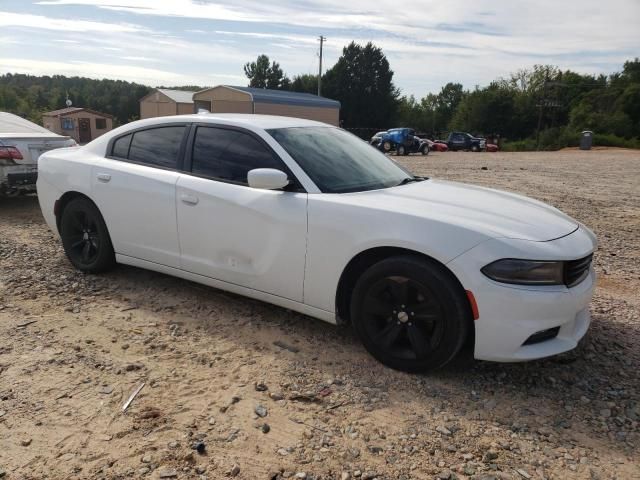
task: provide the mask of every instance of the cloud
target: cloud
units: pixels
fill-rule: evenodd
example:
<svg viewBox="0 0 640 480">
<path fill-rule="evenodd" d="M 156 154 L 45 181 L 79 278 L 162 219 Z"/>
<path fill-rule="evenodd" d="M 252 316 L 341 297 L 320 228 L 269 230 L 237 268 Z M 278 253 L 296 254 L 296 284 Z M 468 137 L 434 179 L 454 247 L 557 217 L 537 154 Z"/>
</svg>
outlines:
<svg viewBox="0 0 640 480">
<path fill-rule="evenodd" d="M 243 84 L 242 65 L 263 52 L 278 62 L 289 75 L 314 72 L 317 68 L 317 35 L 329 37 L 325 47 L 325 65 L 330 66 L 336 61 L 345 45 L 354 40 L 361 44 L 370 41 L 383 48 L 395 73 L 394 80 L 405 92 L 420 96 L 439 89 L 446 81 L 459 81 L 469 88 L 487 83 L 512 71 L 539 63 L 550 63 L 588 73 L 610 73 L 613 67 L 636 55 L 640 34 L 636 24 L 640 14 L 640 2 L 633 0 L 609 0 L 605 9 L 599 0 L 540 0 L 530 3 L 501 0 L 453 0 L 446 2 L 431 0 L 349 0 L 277 0 L 270 2 L 259 0 L 126 0 L 43 0 L 32 5 L 28 13 L 0 13 L 5 23 L 4 31 L 35 51 L 25 57 L 36 62 L 54 34 L 59 48 L 87 65 L 107 65 L 134 62 L 162 62 L 162 67 L 180 72 L 189 83 L 214 83 L 206 72 L 215 72 L 219 80 L 226 74 Z M 14 42 L 3 42 L 2 56 L 20 58 L 24 56 Z M 73 32 L 98 33 L 84 36 L 81 43 L 73 43 Z M 46 56 L 47 61 L 60 60 L 52 49 Z M 108 52 L 127 52 L 118 57 Z M 77 18 L 76 12 L 82 12 L 83 18 Z"/>
<path fill-rule="evenodd" d="M 139 26 L 130 24 L 121 24 L 107 23 L 75 19 L 65 19 L 53 18 L 41 15 L 37 15 L 0 11 L 0 18 L 2 18 L 3 28 L 12 27 L 10 28 L 21 27 L 68 32 L 87 32 L 96 33 L 107 32 L 111 33 L 140 32 L 146 30 Z"/>
</svg>

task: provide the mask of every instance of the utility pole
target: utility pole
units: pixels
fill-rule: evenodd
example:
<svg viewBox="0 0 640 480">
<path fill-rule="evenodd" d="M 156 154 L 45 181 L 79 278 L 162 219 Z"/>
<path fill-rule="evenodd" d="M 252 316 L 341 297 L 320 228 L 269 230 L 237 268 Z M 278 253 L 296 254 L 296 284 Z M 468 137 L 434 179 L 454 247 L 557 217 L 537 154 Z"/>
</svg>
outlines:
<svg viewBox="0 0 640 480">
<path fill-rule="evenodd" d="M 319 64 L 318 85 L 318 91 L 317 95 L 321 97 L 321 86 L 322 72 L 323 50 L 323 44 L 325 40 L 326 42 L 326 38 L 321 35 L 319 38 L 320 42 L 319 59 Z"/>
</svg>

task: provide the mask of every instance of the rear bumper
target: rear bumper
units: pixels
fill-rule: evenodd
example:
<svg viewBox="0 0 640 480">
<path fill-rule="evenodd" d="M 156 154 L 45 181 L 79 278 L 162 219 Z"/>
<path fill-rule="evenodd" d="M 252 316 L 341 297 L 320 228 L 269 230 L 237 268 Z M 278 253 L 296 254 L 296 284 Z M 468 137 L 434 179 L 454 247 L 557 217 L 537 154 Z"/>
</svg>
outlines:
<svg viewBox="0 0 640 480">
<path fill-rule="evenodd" d="M 0 167 L 0 193 L 11 193 L 19 191 L 36 191 L 37 173 L 37 167 L 34 165 L 11 165 Z"/>
<path fill-rule="evenodd" d="M 506 362 L 531 360 L 555 355 L 575 348 L 588 329 L 590 322 L 589 305 L 595 285 L 596 276 L 592 265 L 585 280 L 570 289 L 565 286 L 529 286 L 509 285 L 496 282 L 483 275 L 479 268 L 499 258 L 525 258 L 559 260 L 569 260 L 583 257 L 593 252 L 596 245 L 594 234 L 584 228 L 580 228 L 571 234 L 556 240 L 545 242 L 536 242 L 520 240 L 498 239 L 487 241 L 453 260 L 449 265 L 465 288 L 472 291 L 478 304 L 479 318 L 475 322 L 475 342 L 474 355 L 476 359 Z M 552 334 L 535 343 L 528 342 L 531 337 L 549 329 L 554 329 Z"/>
</svg>

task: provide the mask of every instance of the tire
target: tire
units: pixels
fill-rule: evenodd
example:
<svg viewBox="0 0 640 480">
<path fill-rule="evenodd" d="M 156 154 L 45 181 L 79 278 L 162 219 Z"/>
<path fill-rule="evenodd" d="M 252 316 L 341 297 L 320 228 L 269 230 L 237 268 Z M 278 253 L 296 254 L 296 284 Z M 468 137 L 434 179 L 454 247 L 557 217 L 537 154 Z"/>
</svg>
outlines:
<svg viewBox="0 0 640 480">
<path fill-rule="evenodd" d="M 391 143 L 389 141 L 385 141 L 381 143 L 382 146 L 382 150 L 386 153 L 390 152 L 392 147 Z"/>
<path fill-rule="evenodd" d="M 477 145 L 473 145 L 471 148 L 472 153 L 473 152 L 477 152 L 479 151 L 479 147 Z"/>
<path fill-rule="evenodd" d="M 396 148 L 397 155 L 400 156 L 402 155 L 403 156 L 407 155 L 407 151 L 405 146 L 403 145 L 398 145 Z"/>
<path fill-rule="evenodd" d="M 424 145 L 422 149 L 421 150 L 422 155 L 428 155 L 430 151 L 430 149 L 428 145 Z"/>
<path fill-rule="evenodd" d="M 469 333 L 471 314 L 467 299 L 459 284 L 445 268 L 434 262 L 410 255 L 402 255 L 383 260 L 373 265 L 363 273 L 356 283 L 351 300 L 351 317 L 354 329 L 368 352 L 380 362 L 394 369 L 410 372 L 425 371 L 441 367 L 455 357 L 463 345 Z"/>
<path fill-rule="evenodd" d="M 97 273 L 107 271 L 115 265 L 115 255 L 107 227 L 101 214 L 95 204 L 85 197 L 78 197 L 71 200 L 62 211 L 60 221 L 60 234 L 65 252 L 70 261 L 76 269 L 88 273 Z"/>
</svg>

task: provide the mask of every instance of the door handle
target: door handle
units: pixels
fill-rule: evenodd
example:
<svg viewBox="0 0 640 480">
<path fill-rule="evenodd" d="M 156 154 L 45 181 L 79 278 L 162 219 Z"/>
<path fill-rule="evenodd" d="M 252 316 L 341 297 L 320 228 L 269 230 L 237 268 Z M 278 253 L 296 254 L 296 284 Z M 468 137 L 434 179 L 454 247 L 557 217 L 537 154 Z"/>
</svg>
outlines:
<svg viewBox="0 0 640 480">
<path fill-rule="evenodd" d="M 180 197 L 181 201 L 186 204 L 192 205 L 196 205 L 199 201 L 198 197 L 191 195 L 186 194 L 182 194 Z"/>
<path fill-rule="evenodd" d="M 97 175 L 97 179 L 102 182 L 106 183 L 110 181 L 111 179 L 111 175 L 106 173 L 100 173 L 98 174 Z"/>
</svg>

